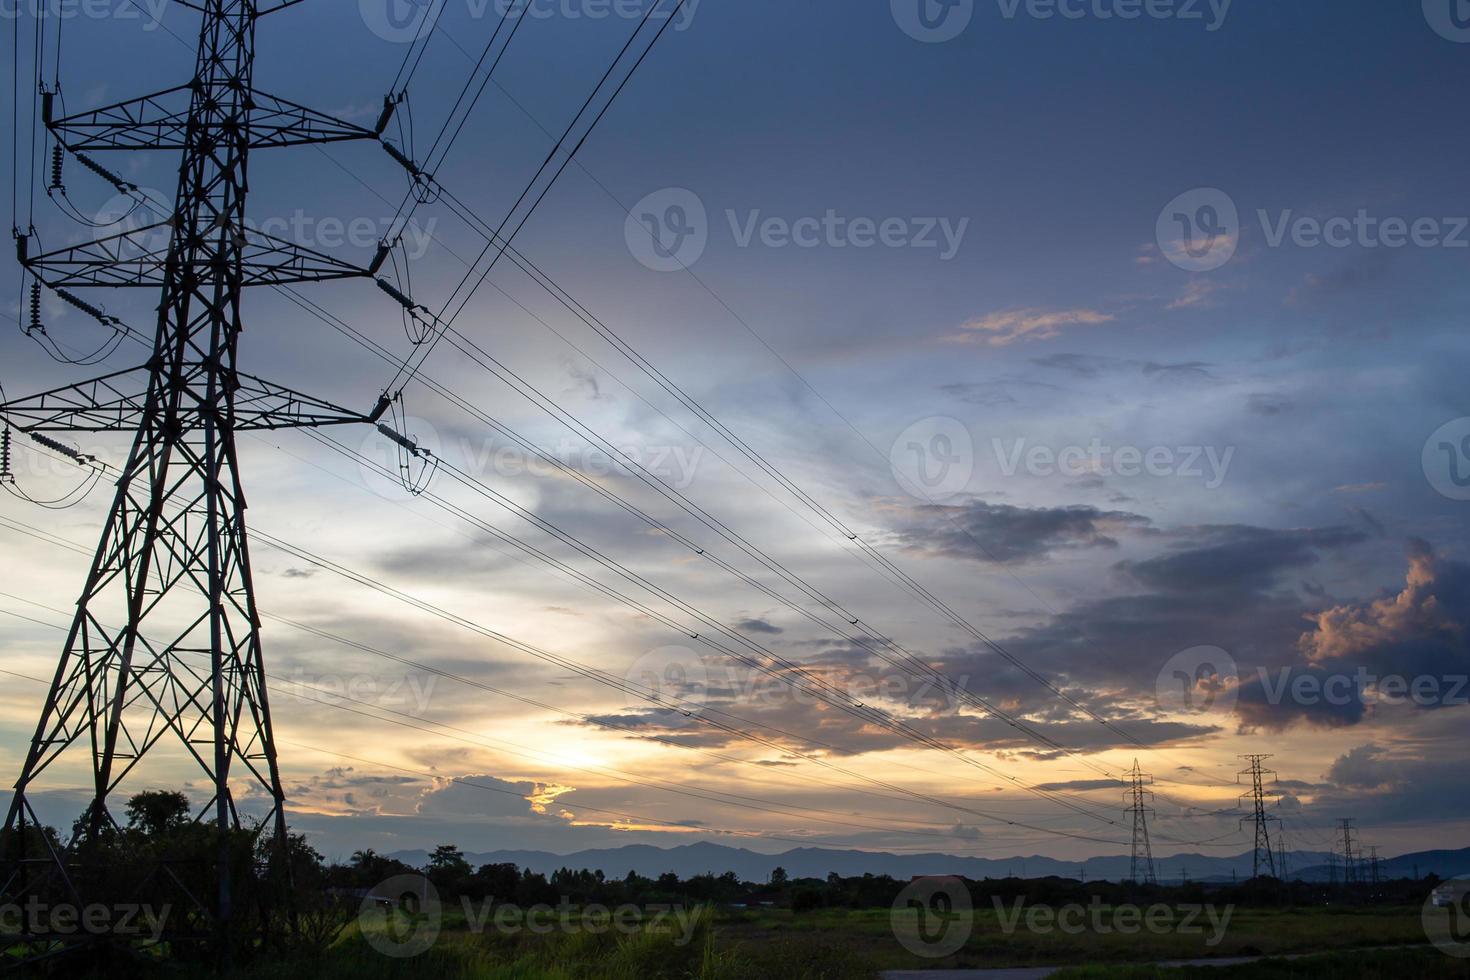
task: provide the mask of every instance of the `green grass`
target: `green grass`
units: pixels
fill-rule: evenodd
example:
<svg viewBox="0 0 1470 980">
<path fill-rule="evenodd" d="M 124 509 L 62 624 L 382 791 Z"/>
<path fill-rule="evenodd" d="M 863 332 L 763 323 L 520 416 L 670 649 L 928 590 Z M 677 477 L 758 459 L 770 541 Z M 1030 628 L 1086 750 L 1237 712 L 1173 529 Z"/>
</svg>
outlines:
<svg viewBox="0 0 1470 980">
<path fill-rule="evenodd" d="M 1030 932 L 1023 925 L 1007 934 L 994 908 L 976 909 L 972 934 L 963 948 L 951 956 L 927 960 L 906 951 L 895 941 L 887 910 L 845 912 L 830 910 L 806 914 L 763 911 L 758 913 L 721 915 L 715 923 L 716 936 L 723 942 L 764 943 L 808 935 L 841 935 L 844 944 L 880 969 L 941 969 L 1120 963 L 1262 955 L 1278 955 L 1366 947 L 1423 944 L 1426 940 L 1418 909 L 1235 909 L 1221 941 L 1209 946 L 1213 931 L 1207 920 L 1202 922 L 1203 933 L 1195 935 L 1176 933 L 1102 934 L 1089 930 L 1075 936 L 1058 931 Z"/>
<path fill-rule="evenodd" d="M 1204 977 L 1214 980 L 1263 977 L 1275 980 L 1311 976 L 1341 977 L 1345 980 L 1410 977 L 1416 980 L 1470 979 L 1466 964 L 1431 949 L 1363 953 L 1307 963 L 1280 961 L 1240 968 L 1165 971 L 1127 964 L 1241 956 L 1274 956 L 1425 943 L 1418 909 L 1313 909 L 1289 910 L 1235 909 L 1222 940 L 1212 947 L 1209 921 L 1198 936 L 1167 932 L 1116 933 L 1004 930 L 994 908 L 977 912 L 972 936 L 961 950 L 943 959 L 926 959 L 905 950 L 895 938 L 888 910 L 700 912 L 687 928 L 674 921 L 627 935 L 615 931 L 536 934 L 526 931 L 471 930 L 452 912 L 433 946 L 417 957 L 394 958 L 378 952 L 355 920 L 320 954 L 239 964 L 229 975 L 235 980 L 289 980 L 306 975 L 319 980 L 611 980 L 875 980 L 881 970 L 1078 965 L 1066 974 L 1074 980 L 1144 980 Z M 192 980 L 212 975 L 203 970 L 167 965 L 149 970 L 147 975 Z M 110 969 L 93 974 L 102 980 L 125 980 L 126 970 Z"/>
</svg>

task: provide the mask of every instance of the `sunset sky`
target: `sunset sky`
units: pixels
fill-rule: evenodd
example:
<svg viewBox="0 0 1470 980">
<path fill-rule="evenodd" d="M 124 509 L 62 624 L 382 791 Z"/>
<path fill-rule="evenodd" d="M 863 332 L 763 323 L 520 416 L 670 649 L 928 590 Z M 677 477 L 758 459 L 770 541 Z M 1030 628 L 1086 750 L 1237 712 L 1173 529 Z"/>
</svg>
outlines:
<svg viewBox="0 0 1470 980">
<path fill-rule="evenodd" d="M 1156 779 L 1155 852 L 1241 853 L 1239 755 L 1270 752 L 1290 847 L 1326 850 L 1335 820 L 1350 816 L 1383 855 L 1467 844 L 1466 705 L 1470 696 L 1470 409 L 1465 396 L 1470 258 L 1463 113 L 1470 45 L 1429 3 L 1316 0 L 1199 5 L 1203 20 L 1165 18 L 1035 17 L 1027 4 L 974 0 L 952 39 L 917 39 L 902 0 L 690 0 L 519 235 L 515 248 L 666 380 L 665 388 L 508 259 L 496 266 L 404 394 L 405 429 L 443 462 L 418 498 L 363 459 L 397 468 L 394 447 L 367 427 L 240 437 L 251 527 L 418 601 L 420 608 L 257 539 L 252 552 L 290 820 L 330 856 L 431 846 L 552 849 L 711 841 L 773 852 L 799 845 L 1070 858 L 1128 850 L 1120 774 L 1137 762 Z M 638 21 L 560 0 L 523 23 L 436 176 L 463 206 L 498 224 Z M 43 699 L 50 675 L 109 500 L 105 482 L 79 506 L 55 512 L 1 497 L 0 770 L 16 775 Z M 241 369 L 367 411 L 412 348 L 396 304 L 368 281 L 302 288 L 302 294 L 389 352 L 392 366 L 271 289 L 248 297 Z M 253 155 L 250 212 L 264 230 L 365 265 L 407 190 L 402 169 L 370 144 Z M 296 6 L 260 24 L 257 85 L 369 126 L 408 48 L 374 1 Z M 70 112 L 187 81 L 198 15 L 181 6 L 119 3 L 108 16 L 67 19 L 61 89 Z M 495 5 L 449 0 L 389 136 L 422 159 L 496 25 Z M 486 243 L 443 197 L 418 206 L 405 236 L 413 297 L 438 312 Z M 127 343 L 102 367 L 57 365 L 19 330 L 0 330 L 0 381 L 11 398 L 144 361 Z M 34 498 L 63 496 L 81 475 L 16 437 L 16 480 Z M 82 804 L 85 758 L 48 773 L 42 813 L 65 827 Z M 103 162 L 170 200 L 176 155 L 125 153 Z M 112 189 L 69 161 L 67 198 L 83 216 L 119 215 Z M 97 346 L 100 327 L 48 296 L 47 330 L 77 352 Z M 886 662 L 909 653 L 1022 724 L 1025 731 Z M 34 226 L 48 249 L 94 234 L 39 194 Z M 93 292 L 111 312 L 148 331 L 156 295 Z M 1355 684 L 1349 697 L 1309 696 L 1342 676 L 1418 680 L 1420 697 Z M 1207 707 L 1168 696 L 1204 662 L 1223 674 Z M 163 754 L 135 788 L 189 786 L 190 770 Z M 540 446 L 587 482 L 530 458 L 486 417 Z M 800 665 L 763 675 L 704 643 Z M 589 430 L 646 467 L 646 482 L 588 445 Z M 125 438 L 80 434 L 73 443 L 117 463 Z M 18 266 L 7 262 L 3 293 L 11 319 L 25 317 Z M 517 515 L 519 506 L 608 559 L 605 565 Z M 852 694 L 848 712 L 799 693 L 817 682 Z M 623 680 L 687 702 L 673 712 L 617 688 Z M 1185 227 L 1223 221 L 1207 255 Z M 553 569 L 465 516 L 561 562 Z M 630 608 L 567 570 L 641 604 Z"/>
</svg>

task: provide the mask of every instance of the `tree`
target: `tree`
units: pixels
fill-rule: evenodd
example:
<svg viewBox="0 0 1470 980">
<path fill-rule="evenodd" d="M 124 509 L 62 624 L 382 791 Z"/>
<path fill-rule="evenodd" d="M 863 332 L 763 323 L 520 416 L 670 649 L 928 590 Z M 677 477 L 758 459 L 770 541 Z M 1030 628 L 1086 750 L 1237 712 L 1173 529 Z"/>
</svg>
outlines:
<svg viewBox="0 0 1470 980">
<path fill-rule="evenodd" d="M 770 878 L 770 883 L 773 887 L 780 888 L 785 886 L 789 880 L 788 872 L 782 867 L 777 867 L 772 872 Z"/>
<path fill-rule="evenodd" d="M 472 869 L 459 847 L 451 844 L 442 844 L 435 848 L 429 858 L 429 871 L 449 877 L 457 877 L 470 874 Z"/>
<path fill-rule="evenodd" d="M 128 800 L 126 807 L 129 827 L 151 837 L 161 836 L 178 830 L 189 822 L 190 806 L 188 798 L 182 792 L 150 790 L 137 793 Z"/>
</svg>

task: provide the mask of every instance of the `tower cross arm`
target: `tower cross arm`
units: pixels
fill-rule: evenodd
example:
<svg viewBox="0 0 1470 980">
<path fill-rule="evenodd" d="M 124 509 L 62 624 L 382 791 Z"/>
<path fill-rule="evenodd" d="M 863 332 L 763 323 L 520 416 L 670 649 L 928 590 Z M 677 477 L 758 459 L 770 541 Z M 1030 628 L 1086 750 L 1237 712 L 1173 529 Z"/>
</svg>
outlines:
<svg viewBox="0 0 1470 980">
<path fill-rule="evenodd" d="M 153 370 L 151 365 L 144 365 L 0 404 L 0 416 L 13 427 L 26 433 L 136 431 L 148 410 L 147 391 Z M 230 427 L 237 431 L 254 431 L 331 426 L 377 422 L 387 405 L 381 400 L 370 413 L 357 412 L 250 374 L 237 372 L 232 401 L 233 415 Z M 190 429 L 199 421 L 188 419 L 188 405 L 184 406 L 183 426 Z"/>
<path fill-rule="evenodd" d="M 52 289 L 91 287 L 158 288 L 164 283 L 172 246 L 173 221 L 164 221 L 31 257 L 22 247 L 21 261 L 24 267 Z M 372 276 L 373 269 L 360 267 L 306 247 L 247 227 L 237 235 L 243 286 L 277 286 Z M 198 241 L 184 242 L 184 247 L 197 250 L 224 233 L 221 228 L 207 229 Z"/>
<path fill-rule="evenodd" d="M 53 118 L 53 96 L 43 95 L 43 117 L 50 132 L 73 152 L 135 149 L 184 150 L 187 137 L 193 85 L 183 85 L 68 116 Z M 390 115 L 385 111 L 375 128 L 367 128 L 295 102 L 257 90 L 251 93 L 248 114 L 249 148 L 285 147 L 355 140 L 379 140 Z M 216 125 L 239 125 L 228 121 Z"/>
</svg>

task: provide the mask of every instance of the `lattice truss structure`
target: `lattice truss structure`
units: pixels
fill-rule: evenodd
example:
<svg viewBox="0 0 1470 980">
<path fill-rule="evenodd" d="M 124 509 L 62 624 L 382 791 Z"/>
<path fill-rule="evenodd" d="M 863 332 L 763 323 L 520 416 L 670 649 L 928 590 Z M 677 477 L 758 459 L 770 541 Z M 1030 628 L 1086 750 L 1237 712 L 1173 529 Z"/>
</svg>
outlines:
<svg viewBox="0 0 1470 980">
<path fill-rule="evenodd" d="M 298 1 L 284 0 L 261 10 L 257 0 L 201 0 L 185 4 L 202 14 L 194 77 L 187 84 L 77 115 L 55 117 L 50 95 L 42 94 L 42 117 L 55 142 L 74 154 L 148 150 L 180 152 L 179 179 L 171 217 L 160 223 L 45 254 L 32 254 L 29 237 L 17 234 L 23 268 L 52 289 L 111 287 L 158 290 L 159 304 L 151 357 L 138 367 L 0 405 L 7 423 L 27 433 L 131 431 L 135 434 L 6 818 L 6 875 L 0 902 L 35 894 L 84 905 L 96 873 L 77 861 L 78 850 L 119 828 L 111 808 L 147 753 L 167 743 L 190 758 L 212 793 L 195 820 L 214 823 L 219 840 L 218 894 L 195 897 L 207 920 L 226 923 L 232 916 L 227 837 L 242 829 L 285 841 L 283 796 L 266 687 L 235 436 L 238 431 L 374 422 L 387 407 L 386 399 L 364 415 L 236 370 L 242 296 L 247 288 L 375 276 L 388 247 L 365 269 L 246 227 L 248 161 L 255 150 L 357 140 L 378 142 L 413 172 L 402 153 L 381 139 L 393 107 L 389 99 L 375 129 L 366 129 L 255 89 L 253 78 L 257 21 Z M 58 844 L 37 833 L 33 795 L 58 759 L 83 753 L 90 759 L 90 801 L 69 839 Z M 272 804 L 264 823 L 245 827 L 235 797 L 242 791 Z M 70 937 L 39 935 L 36 940 L 63 943 Z"/>
</svg>

